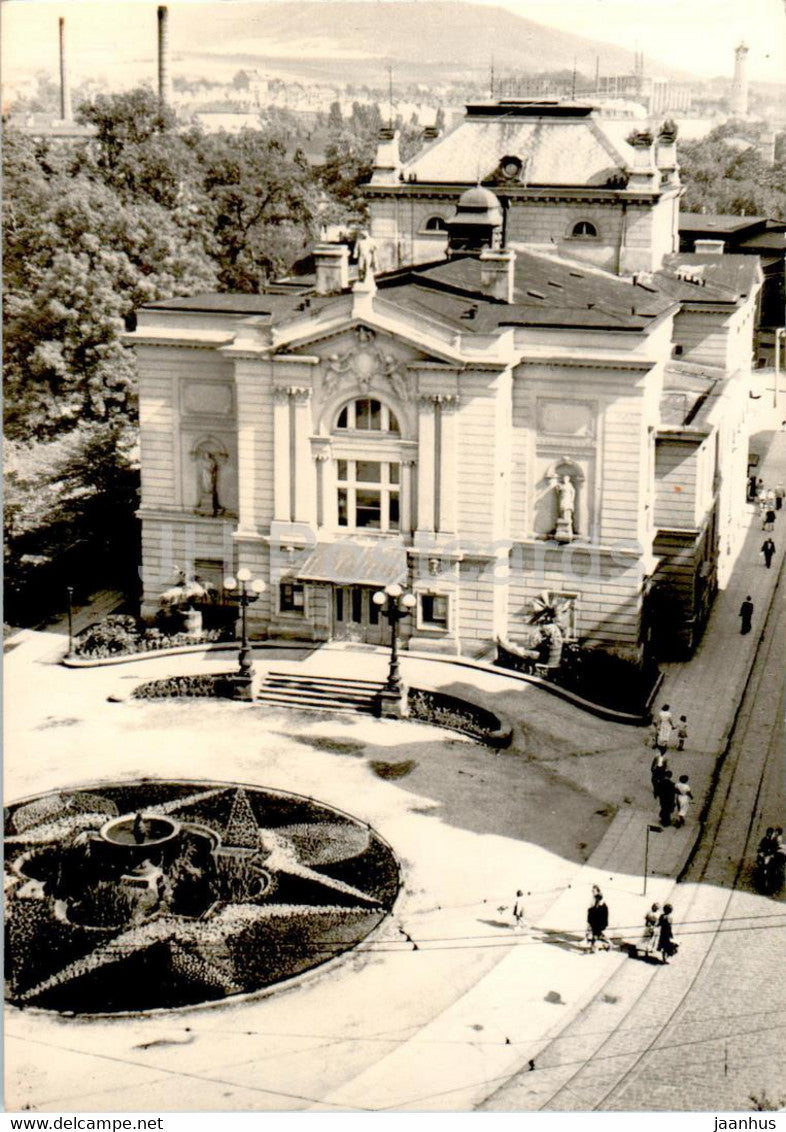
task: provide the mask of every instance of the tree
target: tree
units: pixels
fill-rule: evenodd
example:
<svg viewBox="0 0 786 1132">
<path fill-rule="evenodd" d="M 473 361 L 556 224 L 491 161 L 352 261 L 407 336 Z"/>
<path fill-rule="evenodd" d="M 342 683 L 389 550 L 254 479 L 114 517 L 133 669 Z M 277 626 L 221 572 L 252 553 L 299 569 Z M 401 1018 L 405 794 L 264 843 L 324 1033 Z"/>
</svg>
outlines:
<svg viewBox="0 0 786 1132">
<path fill-rule="evenodd" d="M 120 341 L 125 319 L 135 307 L 154 299 L 206 289 L 215 284 L 215 275 L 200 243 L 189 243 L 163 208 L 149 201 L 134 206 L 123 204 L 111 190 L 82 176 L 37 178 L 31 173 L 9 176 L 15 190 L 13 219 L 6 231 L 5 312 L 6 432 L 13 437 L 44 436 L 65 432 L 79 421 L 105 421 L 134 412 L 134 359 Z"/>
<path fill-rule="evenodd" d="M 251 292 L 257 291 L 268 278 L 283 271 L 304 254 L 311 237 L 316 201 L 312 177 L 307 164 L 289 157 L 282 140 L 260 131 L 244 130 L 237 136 L 216 135 L 199 139 L 195 142 L 206 196 L 206 217 L 210 226 L 221 289 Z"/>
</svg>

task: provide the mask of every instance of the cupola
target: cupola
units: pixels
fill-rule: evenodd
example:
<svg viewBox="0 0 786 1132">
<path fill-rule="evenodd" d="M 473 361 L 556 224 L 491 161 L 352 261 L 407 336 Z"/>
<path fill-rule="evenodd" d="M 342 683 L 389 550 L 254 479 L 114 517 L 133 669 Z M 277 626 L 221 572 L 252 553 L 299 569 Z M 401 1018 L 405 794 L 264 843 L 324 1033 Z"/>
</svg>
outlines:
<svg viewBox="0 0 786 1132">
<path fill-rule="evenodd" d="M 455 254 L 460 252 L 479 255 L 484 248 L 500 248 L 503 223 L 503 213 L 501 203 L 494 193 L 479 184 L 463 192 L 458 201 L 455 214 L 447 223 L 449 235 L 448 254 Z"/>
</svg>

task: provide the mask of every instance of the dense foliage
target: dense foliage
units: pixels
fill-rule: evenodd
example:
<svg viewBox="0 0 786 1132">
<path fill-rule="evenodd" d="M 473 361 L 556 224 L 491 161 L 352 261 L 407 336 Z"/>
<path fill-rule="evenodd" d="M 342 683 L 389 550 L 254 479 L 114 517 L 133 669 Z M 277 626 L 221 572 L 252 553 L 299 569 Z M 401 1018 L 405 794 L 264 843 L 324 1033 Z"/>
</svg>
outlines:
<svg viewBox="0 0 786 1132">
<path fill-rule="evenodd" d="M 786 219 L 786 147 L 782 142 L 776 149 L 775 165 L 767 165 L 755 147 L 764 130 L 763 123 L 744 123 L 731 121 L 714 129 L 706 138 L 698 142 L 677 141 L 681 178 L 686 187 L 681 203 L 681 211 L 763 216 L 772 219 Z"/>
</svg>

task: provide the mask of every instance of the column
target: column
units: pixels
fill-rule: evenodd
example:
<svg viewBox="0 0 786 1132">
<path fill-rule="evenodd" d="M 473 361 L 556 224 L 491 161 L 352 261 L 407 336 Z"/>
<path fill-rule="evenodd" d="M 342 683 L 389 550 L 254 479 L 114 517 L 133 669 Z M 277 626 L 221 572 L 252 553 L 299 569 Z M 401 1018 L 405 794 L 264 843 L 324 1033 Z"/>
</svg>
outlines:
<svg viewBox="0 0 786 1132">
<path fill-rule="evenodd" d="M 401 467 L 401 533 L 405 535 L 411 535 L 417 525 L 417 520 L 415 490 L 415 466 L 416 462 L 413 457 L 402 460 Z"/>
<path fill-rule="evenodd" d="M 290 400 L 288 388 L 278 386 L 273 389 L 274 401 L 273 423 L 274 457 L 274 517 L 276 521 L 290 521 L 290 423 L 289 406 Z"/>
<path fill-rule="evenodd" d="M 457 530 L 457 409 L 459 401 L 459 396 L 450 394 L 440 396 L 438 408 L 440 415 L 440 439 L 438 455 L 440 462 L 437 472 L 437 480 L 439 488 L 439 531 L 454 534 Z"/>
<path fill-rule="evenodd" d="M 417 529 L 427 531 L 434 531 L 435 488 L 435 427 L 434 404 L 431 394 L 419 397 L 418 410 L 418 448 L 419 452 L 417 488 L 418 504 Z"/>
<path fill-rule="evenodd" d="M 294 437 L 293 451 L 294 455 L 294 520 L 312 524 L 316 522 L 316 505 L 315 476 L 309 441 L 310 431 L 310 407 L 311 389 L 307 387 L 291 387 L 290 392 L 290 410 L 292 414 Z"/>
</svg>

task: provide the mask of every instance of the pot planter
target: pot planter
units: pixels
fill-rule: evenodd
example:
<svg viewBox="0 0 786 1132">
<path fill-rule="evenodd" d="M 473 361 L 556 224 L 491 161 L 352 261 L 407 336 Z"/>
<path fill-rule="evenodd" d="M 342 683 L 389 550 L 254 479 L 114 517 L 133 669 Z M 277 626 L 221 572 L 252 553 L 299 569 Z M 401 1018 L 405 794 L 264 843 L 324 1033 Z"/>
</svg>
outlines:
<svg viewBox="0 0 786 1132">
<path fill-rule="evenodd" d="M 189 637 L 197 638 L 201 635 L 203 626 L 203 617 L 201 611 L 190 608 L 181 611 L 181 615 L 185 632 Z"/>
</svg>

